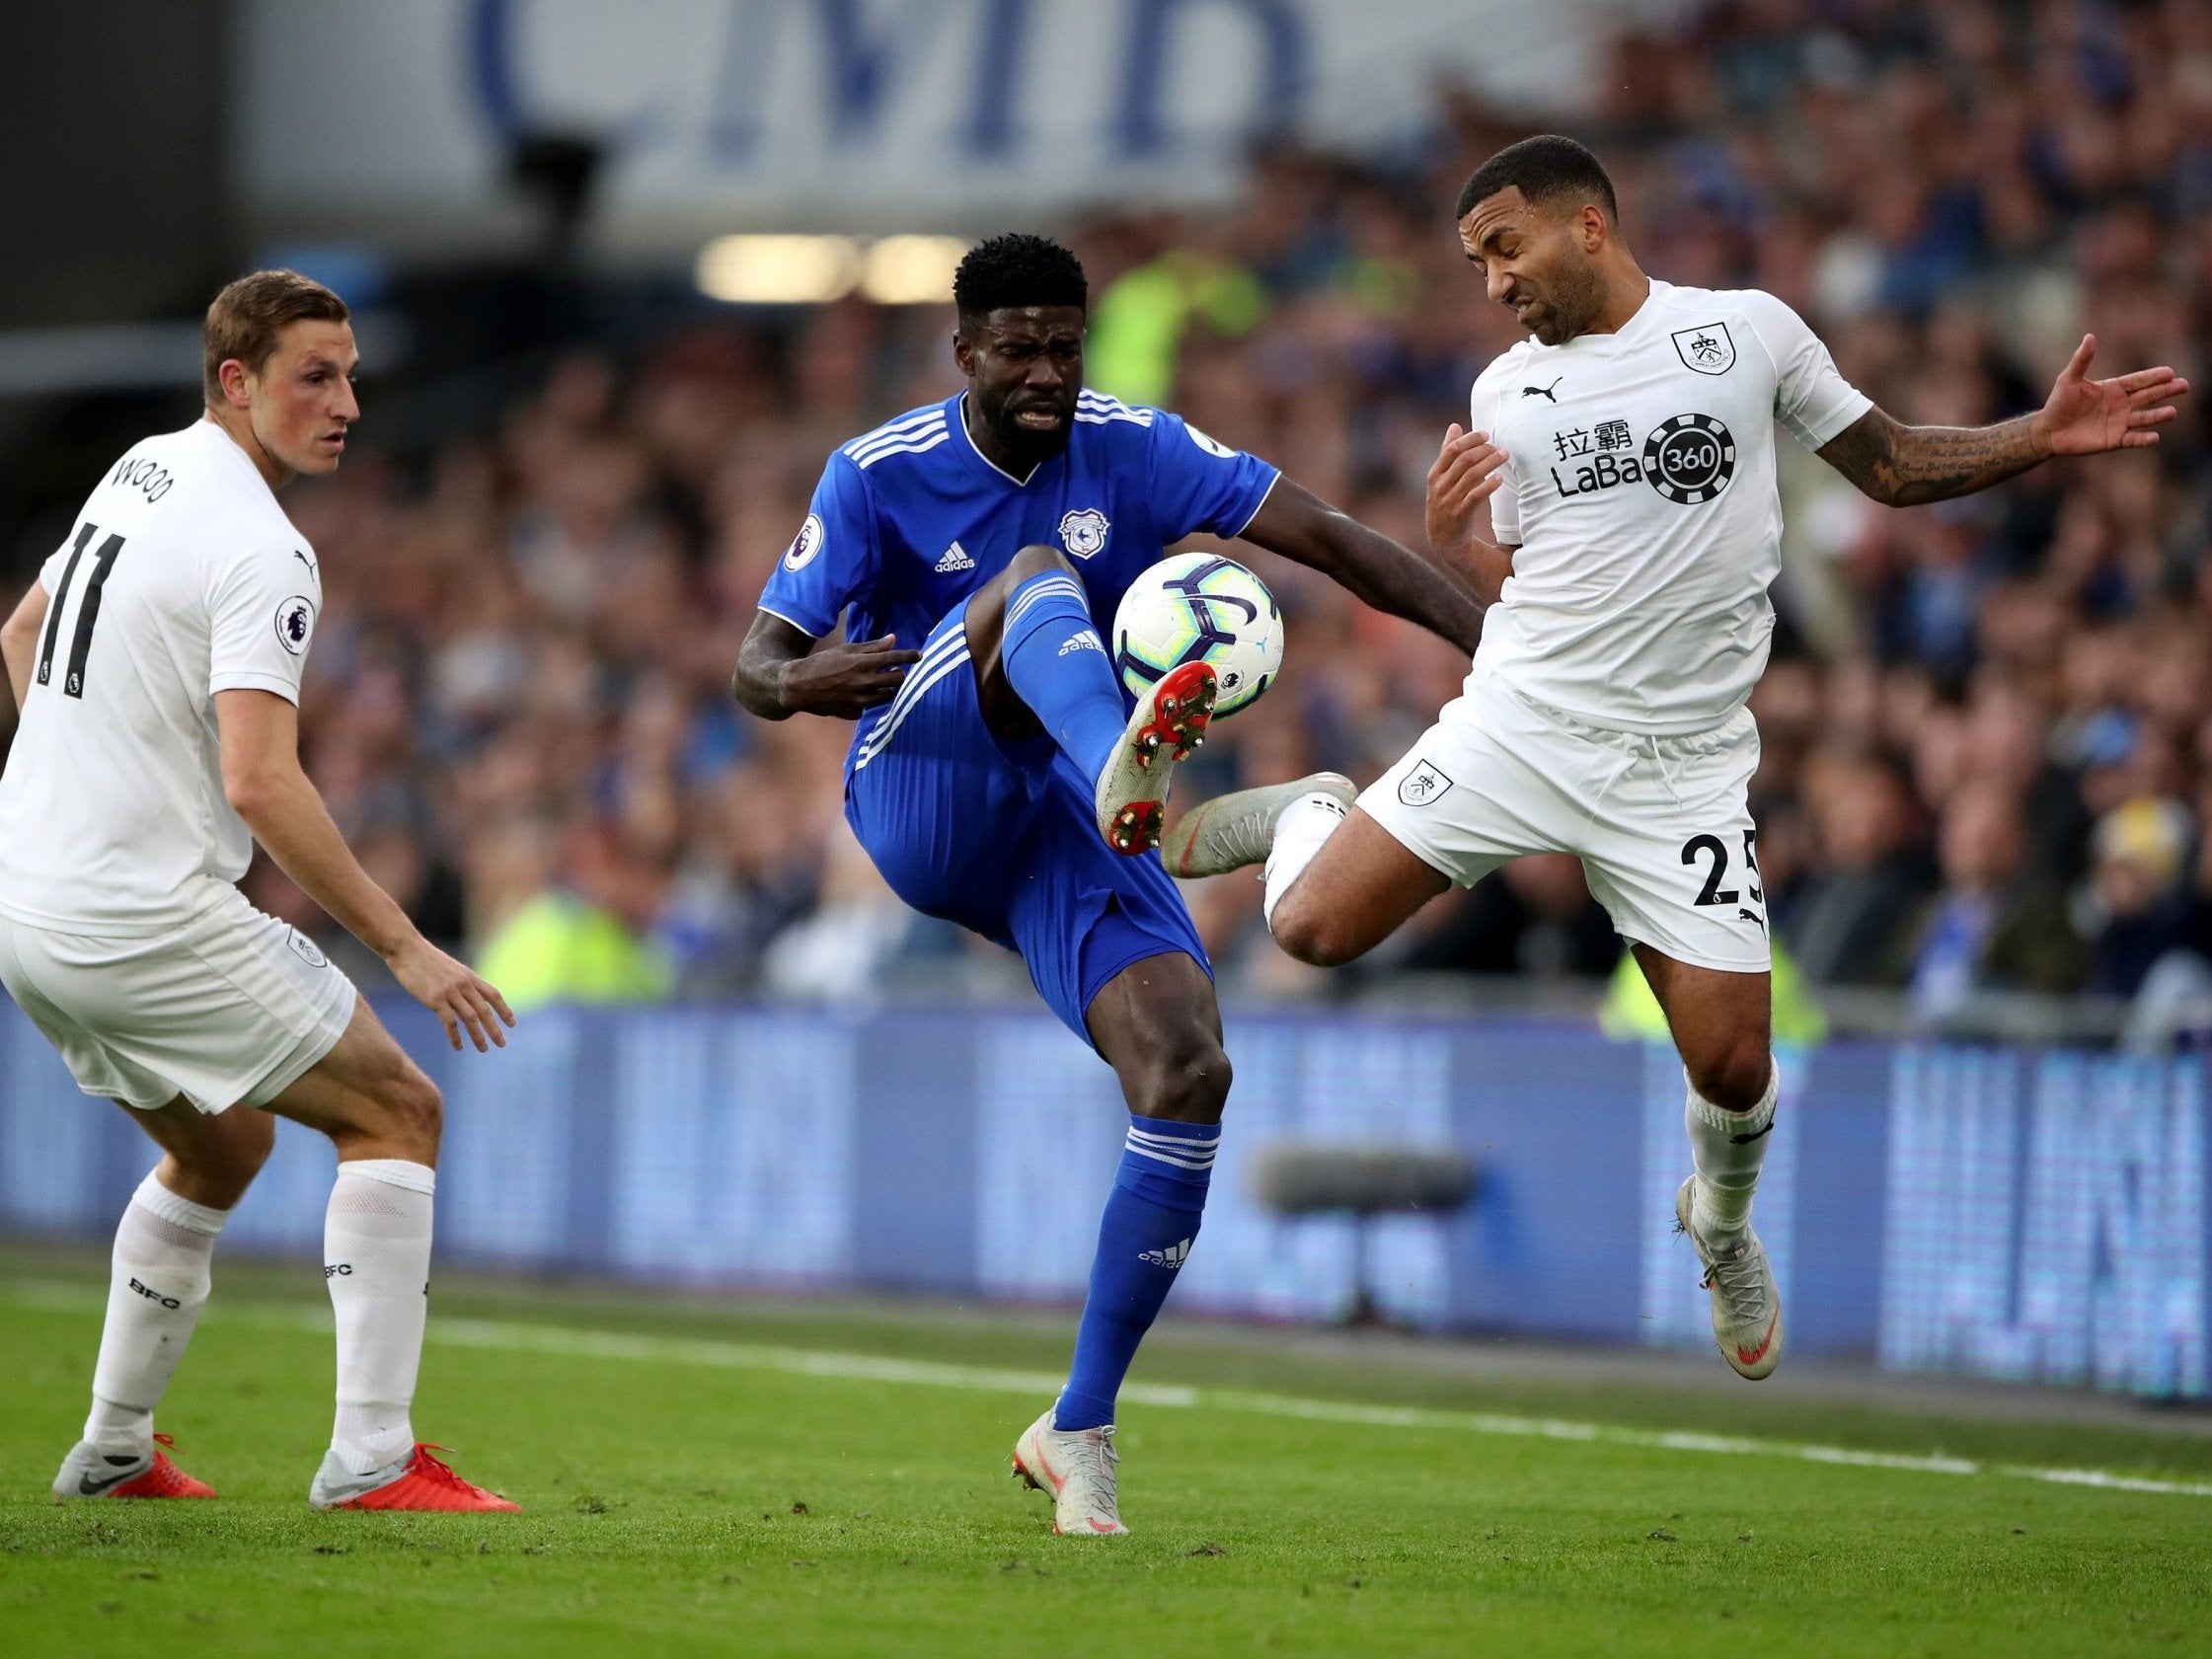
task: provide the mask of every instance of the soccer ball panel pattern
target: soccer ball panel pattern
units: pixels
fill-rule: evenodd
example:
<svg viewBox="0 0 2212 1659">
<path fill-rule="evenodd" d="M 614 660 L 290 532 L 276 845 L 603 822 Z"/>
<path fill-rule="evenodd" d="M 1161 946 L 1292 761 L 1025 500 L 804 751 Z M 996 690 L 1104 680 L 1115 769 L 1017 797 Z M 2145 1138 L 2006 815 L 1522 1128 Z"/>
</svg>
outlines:
<svg viewBox="0 0 2212 1659">
<path fill-rule="evenodd" d="M 1194 553 L 1171 557 L 1150 567 L 1129 586 L 1117 608 L 1113 625 L 1113 658 L 1124 686 L 1135 696 L 1180 664 L 1204 660 L 1214 668 L 1218 687 L 1215 718 L 1227 717 L 1257 701 L 1280 671 L 1285 634 L 1277 605 L 1264 583 L 1242 564 L 1214 554 Z"/>
</svg>

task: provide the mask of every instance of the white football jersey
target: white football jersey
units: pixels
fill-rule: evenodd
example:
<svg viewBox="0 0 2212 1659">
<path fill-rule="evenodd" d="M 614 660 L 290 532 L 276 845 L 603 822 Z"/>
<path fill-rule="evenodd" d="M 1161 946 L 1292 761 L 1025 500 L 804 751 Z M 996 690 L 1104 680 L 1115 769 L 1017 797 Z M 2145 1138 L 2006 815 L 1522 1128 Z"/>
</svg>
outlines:
<svg viewBox="0 0 2212 1659">
<path fill-rule="evenodd" d="M 132 448 L 95 489 L 66 541 L 41 569 L 49 609 L 36 643 L 35 671 L 0 786 L 0 912 L 38 928 L 88 935 L 149 935 L 177 929 L 222 898 L 250 864 L 252 835 L 224 796 L 214 693 L 239 687 L 267 690 L 296 704 L 322 596 L 317 561 L 245 452 L 211 419 L 147 439 Z"/>
<path fill-rule="evenodd" d="M 1773 436 L 1778 420 L 1810 449 L 1826 444 L 1872 406 L 1842 378 L 1825 346 L 1787 305 L 1760 290 L 1718 291 L 1652 282 L 1648 298 L 1623 330 L 1547 346 L 1529 339 L 1497 356 L 1473 386 L 1471 419 L 1511 455 L 1490 505 L 1496 541 L 1519 548 L 1499 602 L 1488 611 L 1475 664 L 1530 698 L 1606 728 L 1676 735 L 1716 727 L 1747 700 L 1767 661 L 1774 615 L 1767 591 L 1779 570 L 1781 526 Z"/>
</svg>

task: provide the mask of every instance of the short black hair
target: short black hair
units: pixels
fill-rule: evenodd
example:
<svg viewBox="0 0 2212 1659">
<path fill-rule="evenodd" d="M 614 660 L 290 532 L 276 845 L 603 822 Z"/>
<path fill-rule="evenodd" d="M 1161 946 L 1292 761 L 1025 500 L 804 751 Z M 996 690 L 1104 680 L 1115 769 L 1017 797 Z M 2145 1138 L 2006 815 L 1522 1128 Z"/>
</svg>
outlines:
<svg viewBox="0 0 2212 1659">
<path fill-rule="evenodd" d="M 1551 203 L 1568 196 L 1579 197 L 1578 204 L 1596 200 L 1609 218 L 1618 223 L 1617 199 L 1611 179 L 1593 152 L 1575 140 L 1556 133 L 1524 139 L 1493 154 L 1471 175 L 1458 197 L 1454 223 L 1464 219 L 1478 204 L 1507 188 L 1517 188 L 1531 203 Z"/>
<path fill-rule="evenodd" d="M 963 257 L 954 274 L 953 291 L 960 323 L 964 326 L 1000 309 L 1060 306 L 1088 309 L 1088 283 L 1081 264 L 1067 248 L 1045 237 L 1018 233 L 995 236 L 976 245 Z"/>
</svg>

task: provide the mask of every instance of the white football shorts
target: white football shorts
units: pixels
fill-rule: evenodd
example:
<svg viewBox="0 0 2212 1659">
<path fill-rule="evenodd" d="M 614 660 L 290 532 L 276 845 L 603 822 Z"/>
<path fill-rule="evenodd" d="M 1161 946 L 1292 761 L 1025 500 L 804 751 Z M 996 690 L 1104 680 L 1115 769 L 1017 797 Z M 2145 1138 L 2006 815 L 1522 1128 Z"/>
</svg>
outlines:
<svg viewBox="0 0 2212 1659">
<path fill-rule="evenodd" d="M 1404 758 L 1359 796 L 1357 804 L 1410 850 L 1458 885 L 1470 885 L 1518 856 L 1564 852 L 1581 859 L 1589 888 L 1622 936 L 1690 965 L 1734 972 L 1768 972 L 1772 956 L 1746 791 L 1761 754 L 1755 720 L 1744 708 L 1710 731 L 1684 736 L 1651 736 L 1602 728 L 1530 702 L 1480 669 Z"/>
<path fill-rule="evenodd" d="M 212 908 L 173 934 L 129 938 L 82 936 L 50 931 L 0 916 L 0 982 L 57 1049 L 83 1091 L 143 1110 L 159 1108 L 181 1094 L 202 1112 L 217 1113 L 235 1104 L 264 1105 L 334 1048 L 352 1018 L 356 994 L 351 982 L 304 935 L 257 909 L 233 887 Z"/>
</svg>

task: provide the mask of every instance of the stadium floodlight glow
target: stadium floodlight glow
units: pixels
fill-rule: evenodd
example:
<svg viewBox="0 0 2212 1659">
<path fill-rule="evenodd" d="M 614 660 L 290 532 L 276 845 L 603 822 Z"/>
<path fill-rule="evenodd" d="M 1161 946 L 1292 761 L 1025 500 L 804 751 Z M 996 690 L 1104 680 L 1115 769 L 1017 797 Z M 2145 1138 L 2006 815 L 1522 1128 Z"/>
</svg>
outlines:
<svg viewBox="0 0 2212 1659">
<path fill-rule="evenodd" d="M 866 254 L 860 287 L 866 298 L 882 305 L 940 304 L 952 302 L 954 271 L 967 251 L 967 243 L 956 237 L 921 235 L 894 235 L 876 241 Z"/>
<path fill-rule="evenodd" d="M 838 300 L 853 291 L 861 277 L 862 252 L 853 238 L 831 235 L 736 235 L 719 237 L 702 251 L 696 268 L 697 285 L 707 297 L 730 303 L 761 304 L 817 304 Z"/>
<path fill-rule="evenodd" d="M 953 274 L 968 245 L 957 237 L 905 234 L 889 236 L 868 243 L 841 235 L 734 234 L 714 239 L 700 254 L 695 271 L 697 286 L 708 298 L 737 304 L 820 304 L 839 300 L 857 289 L 871 302 L 886 305 L 945 304 L 952 300 Z"/>
</svg>

